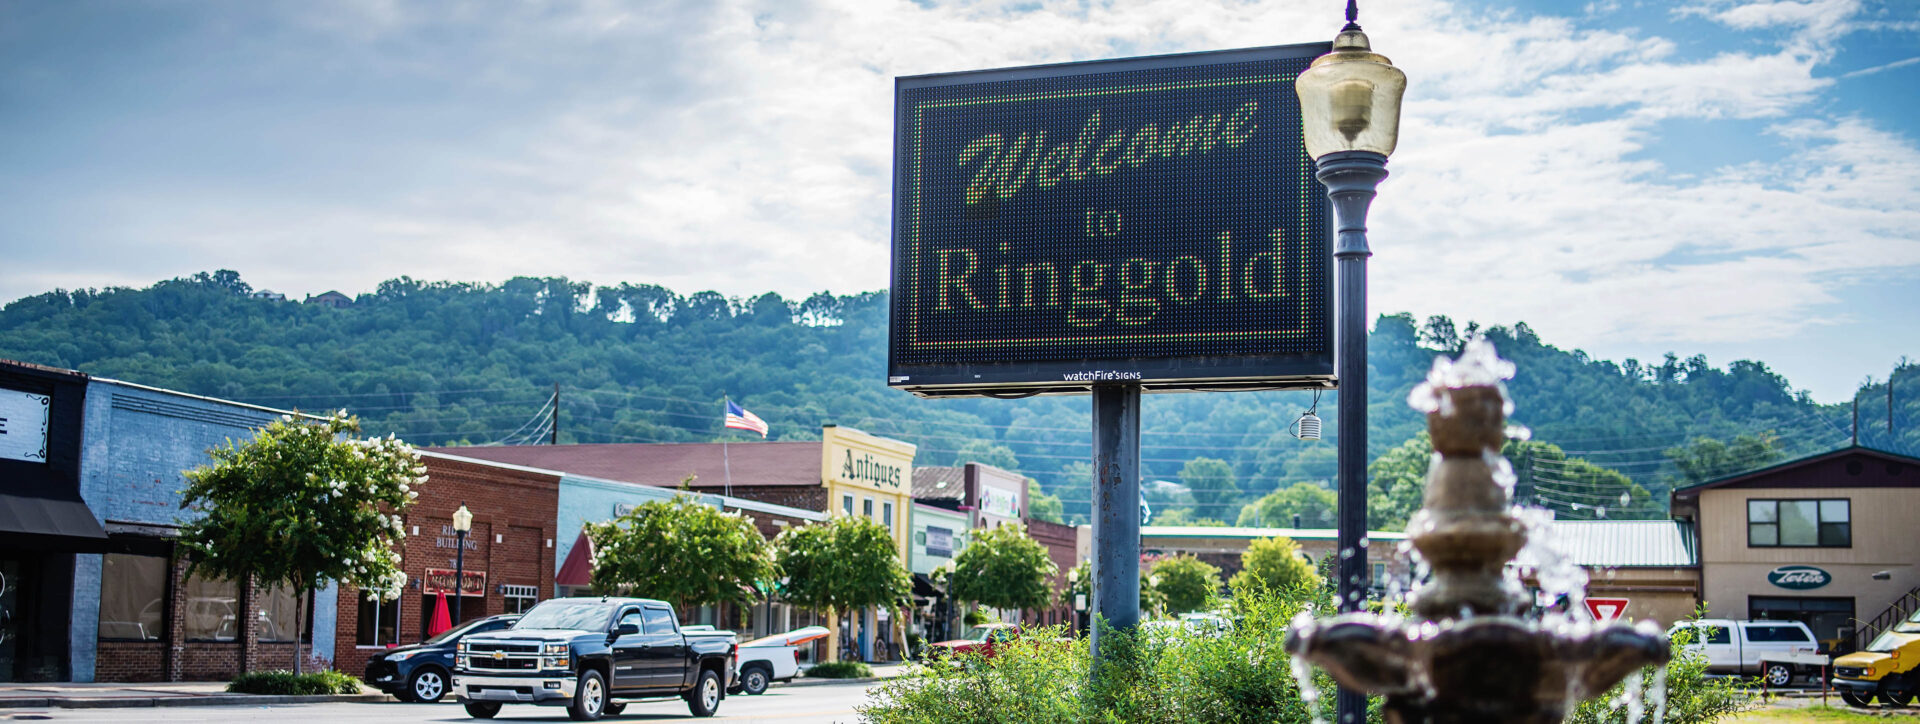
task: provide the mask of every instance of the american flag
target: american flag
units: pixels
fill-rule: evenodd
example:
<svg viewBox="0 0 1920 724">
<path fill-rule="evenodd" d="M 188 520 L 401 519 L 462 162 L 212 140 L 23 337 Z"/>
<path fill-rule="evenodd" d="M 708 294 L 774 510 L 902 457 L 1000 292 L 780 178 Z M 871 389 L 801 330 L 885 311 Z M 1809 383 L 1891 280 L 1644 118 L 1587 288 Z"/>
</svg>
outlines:
<svg viewBox="0 0 1920 724">
<path fill-rule="evenodd" d="M 763 439 L 767 436 L 769 428 L 767 423 L 757 416 L 731 401 L 727 401 L 724 419 L 726 428 L 747 430 L 757 432 L 761 435 Z"/>
</svg>

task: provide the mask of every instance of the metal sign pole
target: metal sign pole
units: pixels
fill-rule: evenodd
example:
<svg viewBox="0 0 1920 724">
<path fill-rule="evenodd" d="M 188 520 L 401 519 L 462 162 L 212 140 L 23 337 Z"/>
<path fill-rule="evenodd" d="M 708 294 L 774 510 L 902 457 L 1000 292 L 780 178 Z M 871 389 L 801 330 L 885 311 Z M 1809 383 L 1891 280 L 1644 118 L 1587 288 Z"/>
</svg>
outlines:
<svg viewBox="0 0 1920 724">
<path fill-rule="evenodd" d="M 1099 618 L 1115 631 L 1131 631 L 1139 622 L 1140 516 L 1139 437 L 1141 389 L 1138 385 L 1102 385 L 1092 388 L 1092 424 L 1094 477 L 1093 504 L 1094 509 L 1092 606 L 1095 619 L 1090 632 L 1090 647 L 1096 666 L 1116 653 L 1111 646 L 1103 648 Z"/>
</svg>

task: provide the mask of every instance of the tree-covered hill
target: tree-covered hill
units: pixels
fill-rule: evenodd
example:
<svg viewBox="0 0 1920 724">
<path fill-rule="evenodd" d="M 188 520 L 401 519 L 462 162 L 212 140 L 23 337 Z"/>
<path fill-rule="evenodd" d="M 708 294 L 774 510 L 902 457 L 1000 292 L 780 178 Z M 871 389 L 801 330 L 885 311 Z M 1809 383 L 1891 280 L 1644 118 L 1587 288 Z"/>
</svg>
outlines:
<svg viewBox="0 0 1920 724">
<path fill-rule="evenodd" d="M 18 300 L 0 309 L 0 357 L 67 367 L 117 379 L 283 408 L 348 409 L 362 415 L 371 431 L 395 432 L 416 444 L 532 443 L 547 440 L 557 384 L 560 442 L 703 441 L 744 434 L 721 428 L 721 399 L 729 396 L 771 423 L 773 439 L 817 439 L 820 423 L 834 422 L 917 443 L 920 465 L 979 459 L 1014 465 L 1066 500 L 1068 517 L 1084 517 L 1088 497 L 1089 407 L 1085 397 L 924 401 L 885 387 L 886 295 L 728 298 L 712 291 L 683 295 L 652 285 L 595 286 L 562 278 L 515 278 L 499 285 L 391 279 L 344 309 L 254 298 L 238 274 L 224 271 L 165 281 L 144 289 L 57 291 Z M 1467 335 L 1485 333 L 1517 366 L 1515 420 L 1555 450 L 1541 465 L 1517 465 L 1542 502 L 1570 517 L 1592 517 L 1622 492 L 1589 467 L 1618 471 L 1644 491 L 1628 515 L 1654 515 L 1671 481 L 1702 469 L 1730 471 L 1846 444 L 1848 411 L 1814 403 L 1759 361 L 1712 368 L 1703 357 L 1617 364 L 1549 346 L 1526 327 L 1456 330 L 1451 320 L 1381 316 L 1371 337 L 1370 448 L 1376 457 L 1401 447 L 1424 427 L 1405 399 L 1439 353 L 1455 351 Z M 1232 479 L 1208 477 L 1203 489 L 1160 486 L 1155 509 L 1180 518 L 1235 521 L 1245 504 L 1303 481 L 1325 488 L 1334 474 L 1334 394 L 1318 401 L 1330 437 L 1312 442 L 1294 439 L 1287 428 L 1314 401 L 1310 392 L 1149 395 L 1143 420 L 1143 465 L 1148 478 L 1179 482 L 1182 468 L 1200 457 L 1226 461 Z M 1863 425 L 1863 443 L 1909 452 L 1920 448 L 1920 383 L 1909 366 L 1899 373 L 1898 439 Z M 1734 444 L 1685 469 L 1669 461 L 1668 450 L 1705 438 L 1732 442 L 1739 435 L 1772 439 L 1759 450 Z"/>
</svg>

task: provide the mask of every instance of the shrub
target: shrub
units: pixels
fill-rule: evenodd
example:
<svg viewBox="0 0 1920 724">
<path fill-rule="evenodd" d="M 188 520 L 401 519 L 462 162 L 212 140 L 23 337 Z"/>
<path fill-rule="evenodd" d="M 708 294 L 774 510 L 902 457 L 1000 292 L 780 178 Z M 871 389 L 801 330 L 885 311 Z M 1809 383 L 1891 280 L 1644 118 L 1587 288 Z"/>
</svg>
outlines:
<svg viewBox="0 0 1920 724">
<path fill-rule="evenodd" d="M 1166 609 L 1169 613 L 1185 613 L 1200 610 L 1208 605 L 1210 600 L 1217 595 L 1221 586 L 1220 569 L 1189 555 L 1180 555 L 1161 560 L 1152 567 L 1151 572 L 1155 590 L 1163 596 Z"/>
<path fill-rule="evenodd" d="M 813 678 L 845 679 L 852 678 L 870 678 L 874 675 L 870 666 L 865 663 L 856 661 L 838 661 L 822 663 L 814 666 L 807 671 L 806 676 Z"/>
<path fill-rule="evenodd" d="M 1136 632 L 1101 632 L 1101 646 L 1111 647 L 1119 664 L 1090 686 L 1090 654 L 1086 638 L 1067 638 L 1063 629 L 1033 629 L 1017 640 L 998 647 L 990 660 L 968 655 L 911 670 L 878 686 L 860 711 L 864 720 L 882 724 L 930 724 L 937 722 L 1048 724 L 1055 722 L 1310 722 L 1310 708 L 1318 708 L 1322 721 L 1332 719 L 1330 694 L 1311 704 L 1303 702 L 1291 671 L 1291 658 L 1281 649 L 1287 623 L 1307 602 L 1260 590 L 1235 597 L 1230 613 L 1236 627 L 1218 636 L 1189 634 L 1183 627 L 1149 637 Z M 1323 674 L 1314 675 L 1318 689 L 1331 693 L 1334 684 Z"/>
<path fill-rule="evenodd" d="M 297 674 L 284 670 L 243 673 L 229 683 L 226 690 L 233 693 L 272 695 L 308 695 L 353 694 L 361 693 L 359 681 L 351 675 L 337 671 L 325 671 Z"/>
<path fill-rule="evenodd" d="M 1072 722 L 1193 722 L 1197 723 L 1288 722 L 1333 721 L 1333 681 L 1316 669 L 1312 682 L 1321 695 L 1314 701 L 1304 700 L 1282 644 L 1289 622 L 1302 610 L 1330 610 L 1331 598 L 1321 589 L 1271 590 L 1263 586 L 1239 592 L 1228 602 L 1233 629 L 1216 636 L 1189 633 L 1183 626 L 1147 634 L 1102 631 L 1101 647 L 1113 647 L 1116 668 L 1092 678 L 1087 639 L 1066 639 L 1060 629 L 1040 629 L 998 648 L 990 660 L 968 654 L 915 668 L 876 687 L 860 710 L 863 720 L 879 724 L 1048 724 Z M 1675 658 L 1668 671 L 1666 720 L 1675 724 L 1704 724 L 1730 717 L 1749 705 L 1740 685 L 1705 678 L 1705 659 L 1684 650 L 1685 639 L 1674 642 Z M 1576 706 L 1566 721 L 1572 724 L 1621 722 L 1626 708 L 1610 706 L 1626 688 L 1617 687 L 1605 696 Z M 1368 720 L 1381 721 L 1380 698 L 1374 698 Z M 1653 707 L 1648 705 L 1640 722 L 1652 721 Z"/>
</svg>

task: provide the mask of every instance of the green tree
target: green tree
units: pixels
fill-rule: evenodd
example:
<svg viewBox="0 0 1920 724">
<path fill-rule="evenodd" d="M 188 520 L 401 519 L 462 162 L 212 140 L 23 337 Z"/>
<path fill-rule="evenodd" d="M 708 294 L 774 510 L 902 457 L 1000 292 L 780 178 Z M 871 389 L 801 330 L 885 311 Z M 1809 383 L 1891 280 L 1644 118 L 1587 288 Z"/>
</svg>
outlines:
<svg viewBox="0 0 1920 724">
<path fill-rule="evenodd" d="M 186 472 L 187 485 L 181 506 L 202 515 L 181 528 L 179 541 L 191 556 L 190 570 L 237 581 L 249 576 L 271 585 L 288 584 L 296 598 L 296 626 L 305 623 L 307 593 L 330 581 L 370 591 L 388 600 L 400 595 L 406 582 L 395 545 L 404 538 L 401 514 L 416 498 L 425 472 L 412 448 L 394 437 L 359 439 L 359 420 L 342 413 L 314 423 L 285 416 L 259 430 L 250 441 L 227 444 L 209 451 L 213 463 Z M 295 653 L 294 672 L 300 671 L 302 656 Z"/>
<path fill-rule="evenodd" d="M 1228 525 L 1226 522 L 1210 518 L 1196 518 L 1191 508 L 1177 508 L 1154 514 L 1152 524 L 1159 526 L 1183 526 L 1224 527 Z"/>
<path fill-rule="evenodd" d="M 687 612 L 699 606 L 733 603 L 746 606 L 759 598 L 759 586 L 775 579 L 767 541 L 748 518 L 701 503 L 690 495 L 676 495 L 673 499 L 645 502 L 611 521 L 587 524 L 586 531 L 594 546 L 595 562 L 591 580 L 598 591 L 621 591 L 672 602 L 678 611 Z"/>
<path fill-rule="evenodd" d="M 1152 568 L 1153 588 L 1164 597 L 1165 611 L 1176 614 L 1199 610 L 1206 606 L 1210 598 L 1219 592 L 1221 585 L 1220 569 L 1190 555 L 1180 555 L 1159 560 Z"/>
<path fill-rule="evenodd" d="M 1777 437 L 1769 431 L 1757 434 L 1744 434 L 1736 436 L 1728 443 L 1709 437 L 1696 437 L 1686 446 L 1667 449 L 1664 454 L 1680 472 L 1672 482 L 1673 487 L 1683 487 L 1698 484 L 1771 464 L 1784 457 L 1777 446 Z"/>
<path fill-rule="evenodd" d="M 896 607 L 905 602 L 911 591 L 910 575 L 902 565 L 890 532 L 879 523 L 861 516 L 838 516 L 826 522 L 788 528 L 774 540 L 775 563 L 785 577 L 784 598 L 804 608 L 826 610 L 837 634 L 837 613 L 876 607 Z M 829 636 L 829 647 L 836 646 L 837 636 Z"/>
<path fill-rule="evenodd" d="M 1036 479 L 1027 478 L 1028 496 L 1028 517 L 1038 520 L 1059 524 L 1064 524 L 1064 509 L 1062 501 L 1058 496 L 1046 494 Z"/>
<path fill-rule="evenodd" d="M 1289 591 L 1305 589 L 1317 589 L 1322 583 L 1312 564 L 1302 557 L 1298 544 L 1289 537 L 1277 536 L 1252 540 L 1241 558 L 1243 568 L 1230 579 L 1231 589 L 1237 593 L 1258 587 L 1279 591 Z"/>
<path fill-rule="evenodd" d="M 1182 468 L 1179 475 L 1182 484 L 1188 487 L 1194 499 L 1198 514 L 1210 517 L 1223 517 L 1237 506 L 1240 494 L 1232 467 L 1225 461 L 1213 458 L 1201 457 L 1188 461 Z"/>
<path fill-rule="evenodd" d="M 1623 474 L 1568 455 L 1559 446 L 1539 440 L 1507 441 L 1501 454 L 1509 460 L 1514 471 L 1516 484 L 1534 491 L 1530 504 L 1553 510 L 1561 518 L 1579 520 L 1602 518 L 1623 519 L 1654 519 L 1661 516 L 1663 507 L 1648 491 Z M 1387 452 L 1369 466 L 1369 529 L 1400 531 L 1424 500 L 1425 480 L 1433 453 L 1427 433 L 1420 433 Z"/>
<path fill-rule="evenodd" d="M 1426 474 L 1433 451 L 1427 433 L 1422 431 L 1374 460 L 1368 467 L 1368 525 L 1370 530 L 1391 531 L 1403 530 L 1409 518 L 1421 505 L 1424 495 Z"/>
<path fill-rule="evenodd" d="M 1165 609 L 1165 596 L 1156 589 L 1150 565 L 1143 564 L 1139 573 L 1139 609 L 1142 619 L 1150 619 Z M 1089 611 L 1093 606 L 1093 577 L 1090 560 L 1079 562 L 1069 573 L 1069 584 L 1067 595 L 1071 597 L 1085 595 Z"/>
<path fill-rule="evenodd" d="M 1045 609 L 1053 599 L 1049 580 L 1059 572 L 1044 547 L 1027 535 L 1024 526 L 1014 524 L 1001 526 L 974 534 L 967 547 L 954 559 L 949 592 L 957 600 L 970 601 L 996 609 Z"/>
<path fill-rule="evenodd" d="M 1313 483 L 1301 482 L 1269 494 L 1242 509 L 1237 522 L 1239 526 L 1270 527 L 1293 527 L 1297 515 L 1303 527 L 1330 526 L 1335 522 L 1334 513 L 1336 497 L 1334 492 Z"/>
<path fill-rule="evenodd" d="M 985 440 L 971 440 L 962 445 L 955 457 L 955 465 L 963 465 L 969 462 L 975 462 L 1011 472 L 1020 471 L 1020 463 L 1015 454 L 1010 448 Z"/>
</svg>

